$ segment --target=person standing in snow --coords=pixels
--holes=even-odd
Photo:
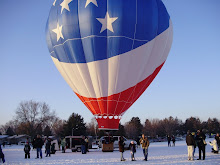
[[[125,145],[123,136],[120,136],[118,144],[119,144],[119,152],[121,152],[121,161],[125,161],[126,159],[125,160],[123,155],[124,149],[124,145]]]
[[[195,144],[195,141],[193,136],[189,130],[187,132],[186,141],[188,153],[188,160],[194,160],[193,155],[194,148]]]
[[[168,143],[168,147],[171,147],[171,138],[168,134],[167,139]]]
[[[205,135],[202,131],[203,130],[198,130],[197,132],[197,136],[196,137],[197,143],[199,150],[199,158],[196,160],[201,160],[201,152],[203,152],[203,160],[205,160],[205,150],[206,144],[205,140],[206,136]]]
[[[215,137],[215,138],[217,142],[218,148],[220,148],[220,137],[218,132]]]
[[[172,139],[173,145],[175,148],[175,136],[173,134]]]
[[[35,148],[36,150],[35,141],[36,143],[36,138],[35,136],[32,142],[33,151]]]
[[[46,141],[45,147],[46,151],[46,157],[48,157],[48,154],[50,158],[51,145],[51,140],[48,138]]]
[[[191,133],[195,142],[193,152],[193,158],[194,158],[196,146],[197,146],[197,142],[195,136],[195,132],[193,132]]]
[[[0,145],[0,159],[1,159],[3,163],[5,163],[5,159],[4,155],[2,151],[1,144]]]
[[[29,158],[30,160],[30,151],[31,149],[28,141],[27,141],[24,147],[25,157],[25,159]]]
[[[85,143],[86,141],[85,149],[86,147],[86,152],[89,152],[88,147],[89,149],[88,143],[89,145],[89,141],[88,137],[85,137]]]
[[[148,159],[148,152],[149,142],[147,136],[146,138],[144,134],[142,134],[142,138],[140,140],[140,144],[141,144],[143,149],[144,159],[146,162]]]
[[[81,140],[81,150],[82,154],[86,154],[86,145],[85,136],[83,136]]]
[[[64,137],[63,140],[61,142],[62,149],[62,153],[65,153],[66,143],[66,141]]]
[[[39,153],[42,160],[42,147],[44,144],[44,143],[41,137],[39,136],[41,135],[37,135],[37,137],[35,141],[35,146],[37,151],[37,155],[36,159],[39,158]]]
[[[134,153],[136,152],[136,144],[135,146],[134,141],[131,141],[131,142],[129,146],[131,154],[131,160],[134,161],[135,161]]]

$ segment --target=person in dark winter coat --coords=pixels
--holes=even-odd
[[[118,144],[119,144],[119,152],[121,152],[121,161],[125,161],[126,159],[125,160],[123,155],[124,151],[124,145],[125,145],[123,136],[120,136]]]
[[[86,145],[85,136],[83,136],[81,140],[81,150],[82,154],[86,154]]]
[[[196,137],[197,143],[199,150],[199,158],[196,160],[201,160],[201,152],[203,152],[203,160],[205,160],[205,152],[206,142],[205,141],[206,137],[204,133],[203,134],[202,130],[198,130],[197,132],[197,136]]]
[[[55,154],[56,150],[55,149],[55,143],[52,143],[51,146],[51,154]]]
[[[176,142],[175,137],[173,134],[172,139],[173,145],[175,148],[175,140]]]
[[[89,141],[88,137],[85,137],[85,141],[86,143],[85,148],[86,146],[86,152],[89,152],[89,150],[88,147],[89,149],[88,143],[89,145]]]
[[[193,158],[193,154],[195,143],[194,137],[193,136],[189,130],[188,130],[186,138],[186,141],[188,153],[188,160],[195,160]]]
[[[50,158],[51,145],[51,140],[48,138],[46,142],[45,148],[46,150],[46,157],[48,157],[48,154]]]
[[[27,143],[26,141],[25,147],[24,145],[25,158],[25,159],[29,158],[30,160],[30,152],[31,148],[28,141]]]
[[[144,159],[146,162],[148,159],[148,152],[149,142],[147,136],[146,138],[144,134],[142,134],[142,138],[140,140],[140,144],[141,144],[143,149]]]
[[[218,132],[215,137],[215,138],[217,142],[218,147],[220,150],[220,137]]]
[[[131,160],[134,161],[135,161],[134,153],[136,153],[136,144],[135,146],[134,141],[131,141],[131,142],[129,146],[131,153]]]
[[[195,154],[195,148],[196,150],[197,143],[195,135],[195,132],[193,132],[191,133],[194,139],[195,143],[193,153],[193,158]]]
[[[39,153],[41,158],[42,158],[42,147],[44,144],[44,143],[41,137],[39,136],[41,135],[37,135],[37,137],[35,141],[35,146],[37,150],[37,157],[35,158],[39,158]]]
[[[32,142],[33,151],[35,149],[36,149],[35,143],[36,139],[36,138],[35,136]]]
[[[4,164],[5,161],[5,158],[3,152],[2,151],[1,144],[0,147],[0,158]]]
[[[168,147],[171,147],[171,138],[168,134],[167,139],[168,143]]]

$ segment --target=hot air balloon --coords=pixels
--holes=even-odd
[[[70,87],[96,118],[100,129],[107,130],[117,130],[122,116],[142,94],[150,84],[163,66],[166,60],[171,47],[173,35],[172,25],[169,14],[161,0],[55,0],[50,11],[46,27],[46,38],[50,54],[54,63],[61,74]]]

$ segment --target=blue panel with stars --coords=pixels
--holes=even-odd
[[[84,63],[102,60],[110,58],[132,50],[150,41],[166,30],[169,26],[169,20],[170,18],[161,0],[56,0],[51,8],[46,28],[47,41],[49,50],[52,56],[61,62],[72,63]]]

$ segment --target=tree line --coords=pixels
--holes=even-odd
[[[98,126],[96,120],[93,118],[90,123],[85,124],[84,119],[81,115],[73,113],[69,116],[68,120],[63,120],[56,116],[55,111],[51,111],[49,105],[44,102],[38,102],[32,100],[28,101],[24,101],[20,103],[15,112],[15,115],[13,119],[5,124],[0,126],[0,134],[15,135],[22,134],[26,134],[32,137],[32,138],[38,134],[48,136],[52,135],[58,137],[63,137],[71,135],[77,136],[80,135],[88,135],[100,137],[106,134],[104,133],[106,132],[98,130]],[[138,139],[142,133],[152,138],[164,137],[173,135],[176,136],[181,135],[185,135],[188,130],[195,132],[199,129],[203,129],[204,132],[208,134],[216,133],[220,133],[220,121],[216,118],[210,118],[206,121],[202,121],[197,117],[191,117],[187,118],[184,122],[176,117],[177,118],[170,117],[162,119],[146,119],[143,125],[139,117],[132,117],[130,121],[129,121],[124,124],[119,123],[119,130],[110,132],[113,135],[122,135],[132,139]]]

